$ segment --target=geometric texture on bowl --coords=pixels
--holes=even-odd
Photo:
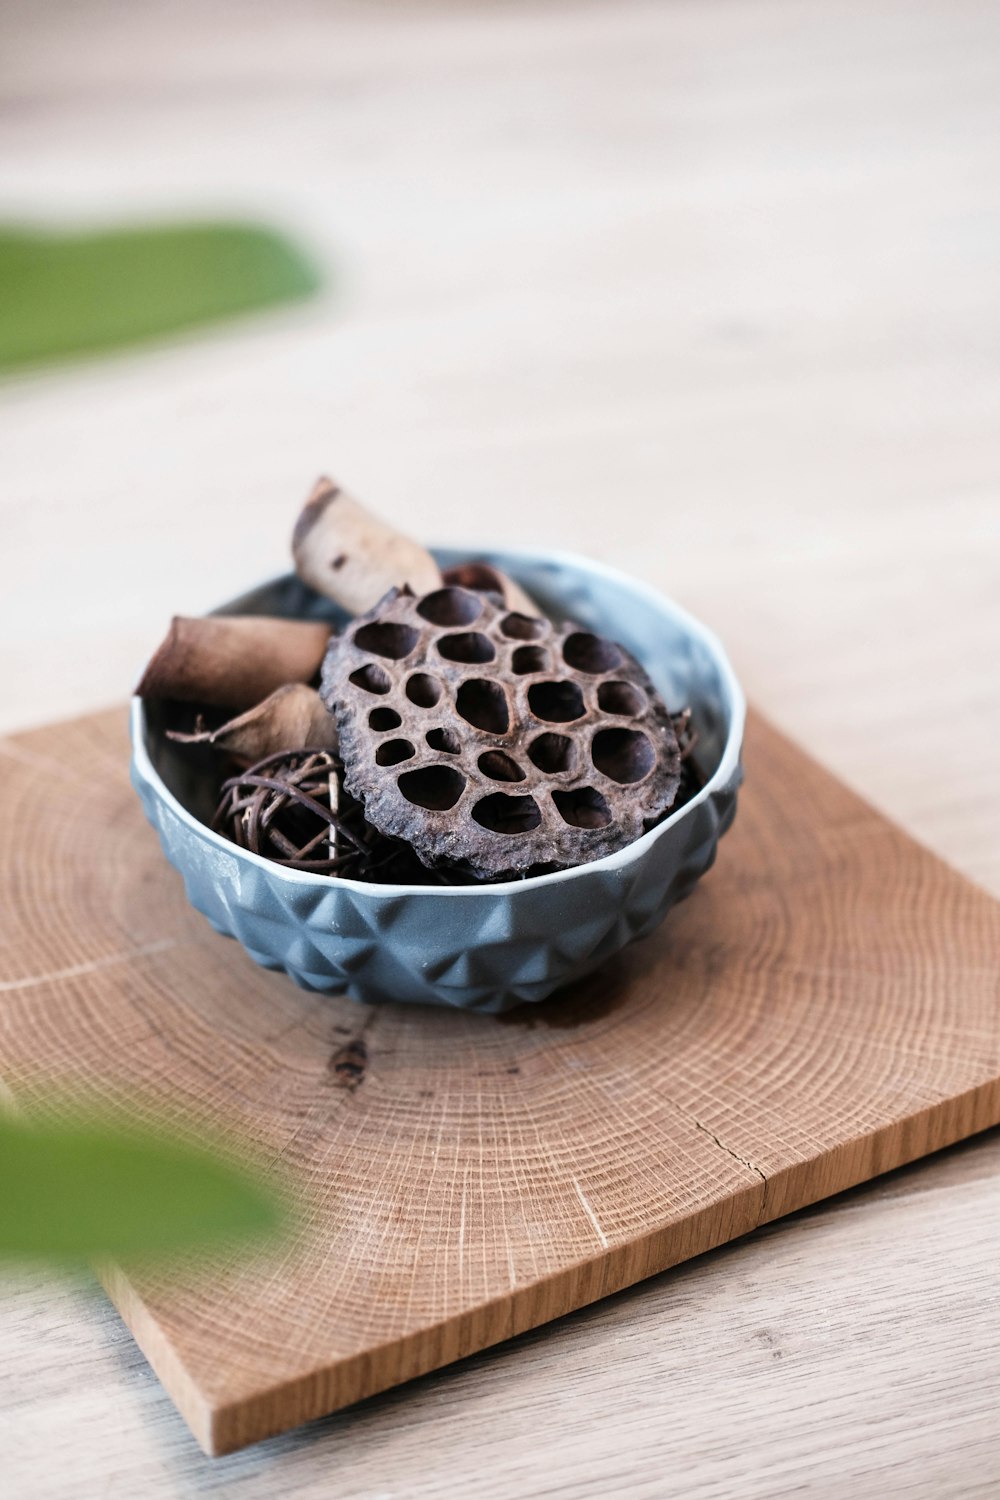
[[[624,945],[651,932],[714,862],[719,840],[735,816],[745,709],[743,696],[721,646],[705,628],[657,592],[595,563],[572,557],[493,552],[482,559],[516,577],[547,612],[619,641],[638,659],[667,703],[692,706],[708,781],[694,798],[633,844],[585,865],[503,884],[438,887],[376,885],[288,870],[236,847],[200,821],[211,811],[213,790],[199,771],[161,734],[156,704],[132,700],[133,782],[169,861],[181,872],[189,900],[219,931],[237,939],[258,964],[285,971],[304,988],[349,995],[358,1000],[448,1004],[492,1013],[544,998],[558,987],[590,972]],[[225,606],[225,612],[277,614],[344,621],[342,615],[293,576],[286,575]],[[445,567],[468,554],[442,549],[435,554]]]

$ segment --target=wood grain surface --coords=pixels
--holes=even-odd
[[[315,474],[331,468],[374,505],[429,539],[575,546],[662,586],[719,629],[754,700],[816,757],[961,870],[1000,896],[997,661],[1000,657],[1000,9],[982,0],[521,1],[516,5],[288,0],[281,8],[231,1],[7,0],[1,19],[0,200],[8,217],[72,225],[247,213],[296,232],[328,271],[328,295],[297,315],[116,360],[5,382],[0,389],[0,727],[7,732],[118,701],[174,612],[198,613],[283,566],[283,539]],[[497,1349],[227,1459],[204,1460],[104,1294],[40,1277],[5,1278],[0,1299],[0,1491],[16,1500],[322,1497],[691,1497],[993,1496],[1000,1485],[996,1382],[1000,1132],[995,1132],[787,1220]]]
[[[0,811],[12,837],[2,877],[9,936],[1,968],[0,1075],[20,1108],[44,1107],[48,1094],[143,1101],[143,1108],[252,1147],[287,1183],[299,1220],[283,1246],[166,1281],[111,1267],[105,1284],[206,1452],[225,1453],[351,1403],[561,1316],[794,1210],[1000,1122],[1000,905],[908,839],[759,720],[747,741],[748,785],[717,870],[655,936],[554,1001],[496,1018],[422,1007],[370,1007],[300,992],[284,977],[262,971],[188,908],[179,876],[166,865],[129,784],[123,714],[115,711],[0,742]]]

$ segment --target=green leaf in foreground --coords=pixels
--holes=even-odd
[[[181,1144],[154,1133],[128,1132],[94,1123],[70,1122],[30,1126],[0,1119],[0,1258],[78,1260],[94,1257],[159,1254],[267,1234],[278,1228],[282,1215],[275,1196],[245,1169],[234,1167],[206,1150]]]
[[[107,351],[311,295],[319,288],[318,273],[295,246],[275,231],[255,225],[211,223],[124,228],[84,233],[54,233],[0,227],[0,370]]]

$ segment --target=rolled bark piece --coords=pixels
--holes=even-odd
[[[195,618],[174,616],[167,636],[150,661],[135,691],[141,697],[161,697],[241,710],[258,704],[278,687],[294,682],[307,683],[318,673],[332,630],[326,623],[261,616],[212,616]]]
[[[333,750],[337,748],[337,734],[334,720],[315,690],[299,682],[280,687],[259,704],[213,731],[201,730],[191,734],[167,730],[167,737],[182,744],[207,744],[224,751],[249,765],[275,753],[302,749]]]
[[[292,551],[297,573],[308,585],[355,615],[367,611],[392,588],[408,585],[418,597],[441,587],[441,572],[429,552],[415,541],[386,524],[328,478],[319,478],[293,530]]]
[[[444,570],[443,578],[446,585],[465,588],[477,592],[491,592],[499,594],[508,610],[532,617],[542,617],[542,612],[536,603],[518,583],[507,574],[483,562],[466,562]]]

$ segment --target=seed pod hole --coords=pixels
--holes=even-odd
[[[403,841],[426,868],[450,882],[516,879],[547,869],[563,869],[619,851],[659,820],[675,802],[680,773],[678,732],[654,685],[626,647],[595,633],[591,625],[537,617],[515,593],[477,592],[469,578],[444,571],[423,598],[404,588],[391,591],[326,645],[320,698],[335,720],[345,781],[368,826],[387,838]],[[407,648],[412,636],[417,642],[408,657],[370,655],[359,642],[392,652]],[[401,626],[385,637],[360,634],[369,625]]]
[[[436,643],[439,654],[447,660],[466,664],[482,664],[492,661],[495,656],[495,648],[487,636],[478,632],[464,632],[445,636]]]
[[[490,750],[479,756],[478,765],[483,774],[494,780],[506,782],[519,782],[525,780],[525,773],[511,756],[500,750]]]
[[[589,632],[575,632],[567,637],[563,645],[563,655],[566,662],[571,668],[589,674],[599,674],[614,670],[622,665],[623,657],[621,650],[615,644]]]
[[[642,713],[646,705],[645,695],[635,685],[622,681],[613,680],[599,684],[598,692],[598,704],[601,710],[608,714],[633,717]]]
[[[573,742],[566,736],[552,732],[537,735],[528,748],[528,754],[534,765],[544,773],[551,775],[563,773],[570,768],[573,757]]]
[[[472,815],[476,822],[490,831],[506,835],[515,835],[530,832],[541,824],[541,813],[533,797],[527,796],[515,796],[497,792],[481,799],[473,808]]]
[[[359,668],[350,674],[349,681],[354,685],[370,693],[381,695],[390,691],[391,681],[385,670],[376,664],[372,663]]]
[[[419,640],[419,634],[416,629],[404,623],[384,621],[372,621],[356,629],[354,640],[359,649],[394,660],[405,658],[414,650]]]
[[[371,729],[379,733],[398,728],[402,722],[399,714],[393,709],[386,707],[380,707],[372,710],[369,715],[368,722]]]
[[[446,570],[445,576],[449,582],[461,588],[497,593],[503,596],[503,587],[495,569],[484,563],[472,563],[459,564]]]
[[[539,618],[529,616],[516,612],[512,612],[505,616],[500,625],[502,633],[509,638],[527,641],[538,639],[545,631],[545,623]]]
[[[425,736],[428,746],[435,751],[448,754],[461,754],[461,743],[458,736],[450,729],[438,727],[428,731]]]
[[[461,796],[466,784],[465,776],[450,766],[434,765],[403,773],[398,780],[399,791],[411,804],[433,811],[448,811],[455,805]]]
[[[547,652],[543,647],[528,645],[517,647],[512,655],[512,668],[515,674],[523,675],[545,671],[549,669],[549,657]]]
[[[415,750],[413,745],[407,739],[398,738],[380,744],[376,751],[376,763],[381,766],[393,766],[413,757]]]
[[[529,687],[528,700],[531,711],[536,717],[547,722],[570,722],[582,716],[584,711],[584,704],[581,689],[576,683],[567,680],[536,682]]]
[[[472,678],[461,683],[456,696],[456,707],[459,714],[467,723],[490,734],[499,735],[505,734],[509,726],[509,712],[503,689],[497,684],[484,679]]]
[[[426,596],[417,606],[417,612],[432,624],[445,627],[469,625],[478,618],[482,611],[481,601],[465,589],[456,587],[440,589]]]
[[[441,697],[442,687],[439,681],[428,673],[414,673],[408,678],[405,689],[407,698],[418,707],[427,708],[435,706]]]
[[[642,780],[655,765],[655,754],[652,744],[643,732],[622,727],[603,729],[595,735],[591,747],[591,755],[596,769],[604,775],[621,784],[631,784]]]
[[[594,829],[607,826],[611,820],[611,811],[605,798],[592,787],[583,787],[565,791],[557,790],[552,792],[552,798],[563,821],[573,827],[584,829]]]

